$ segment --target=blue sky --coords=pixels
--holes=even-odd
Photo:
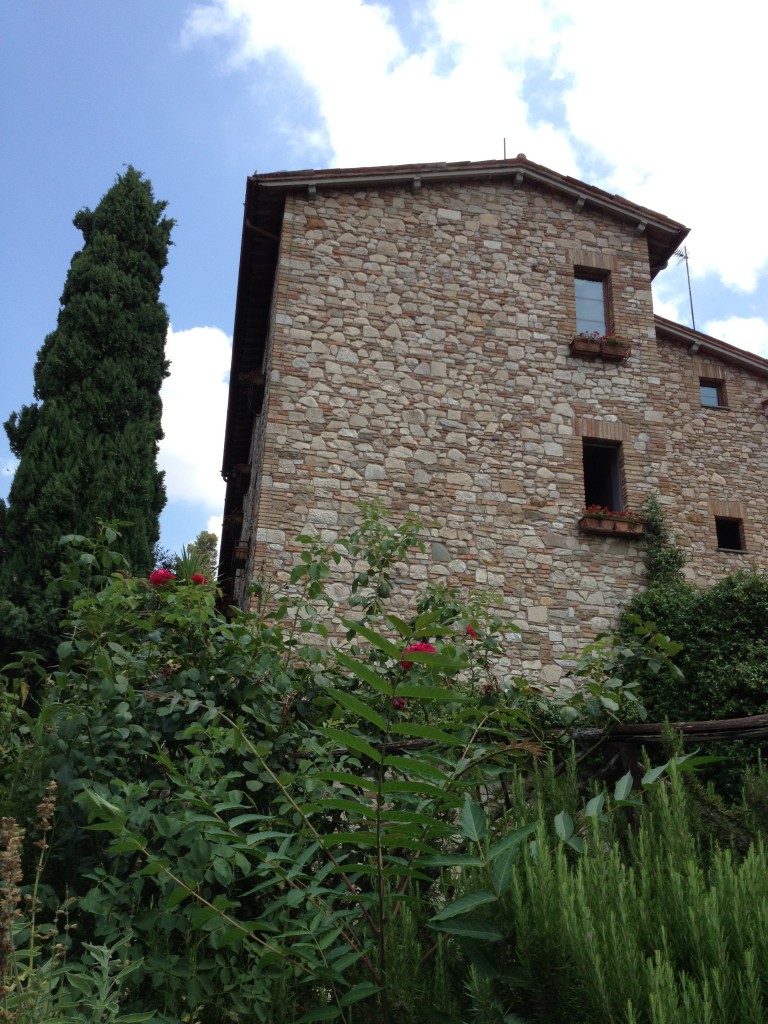
[[[766,94],[764,49],[753,3],[739,0],[709,13],[691,0],[574,4],[568,0],[417,0],[373,4],[355,0],[284,0],[279,6],[262,0],[131,0],[128,5],[94,0],[29,0],[0,9],[0,186],[4,200],[0,284],[0,421],[32,398],[32,370],[37,350],[54,326],[69,261],[83,240],[70,221],[79,208],[96,204],[128,162],[145,173],[177,223],[162,292],[173,328],[167,346],[173,369],[165,390],[163,465],[170,499],[162,521],[163,545],[176,549],[217,520],[223,500],[220,465],[245,181],[247,174],[281,169],[495,158],[524,151],[529,158],[617,193],[687,223],[697,328],[768,357],[768,209],[762,201],[762,132],[756,131],[755,98]],[[671,266],[657,281],[654,300],[661,315],[690,323],[684,268]],[[14,465],[3,433],[0,439],[0,496],[6,496]]]

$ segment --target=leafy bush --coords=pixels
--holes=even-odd
[[[622,617],[619,629],[622,635],[630,636],[638,619],[651,623],[681,648],[675,662],[681,674],[653,673],[641,665],[639,675],[639,696],[653,721],[693,721],[747,717],[768,712],[768,575],[740,570],[708,588],[700,588],[684,582],[681,571],[685,559],[666,529],[658,502],[652,501],[645,508],[648,530],[648,589],[634,597]],[[744,771],[768,753],[768,744],[734,741],[709,748],[732,762],[710,775],[720,791],[736,799],[744,780]]]
[[[642,696],[651,715],[658,721],[668,717],[671,721],[741,717],[768,712],[768,575],[739,571],[707,589],[699,589],[686,585],[652,587],[632,602],[629,611],[656,623],[659,629],[681,644],[682,648],[676,660],[685,680],[684,685],[670,685],[667,680],[643,679]]]
[[[512,1021],[519,1012],[544,1020],[526,986],[538,986],[510,902],[531,868],[562,848],[558,877],[582,858],[603,857],[619,814],[644,812],[628,775],[617,784],[611,803],[598,793],[586,803],[577,789],[576,769],[560,770],[565,723],[611,721],[633,703],[636,666],[666,666],[670,650],[643,628],[629,640],[601,639],[577,668],[584,689],[554,700],[534,683],[508,678],[497,668],[507,632],[489,599],[429,589],[407,619],[389,612],[395,578],[420,536],[417,521],[394,526],[379,506],[366,508],[362,528],[335,545],[304,537],[289,592],[272,595],[264,585],[257,615],[220,614],[215,589],[182,568],[133,579],[110,546],[115,530],[106,526],[101,538],[70,537],[71,571],[59,584],[73,595],[54,671],[45,672],[31,655],[6,669],[19,695],[0,753],[0,798],[17,806],[54,776],[59,792],[58,824],[45,869],[37,878],[38,922],[53,931],[67,880],[73,932],[60,991],[76,990],[127,1016],[152,1011],[158,1021],[308,1023]],[[339,563],[352,573],[355,618],[346,620],[347,640],[334,648],[326,641],[334,610],[327,588]],[[35,929],[9,918],[6,946],[16,950]],[[102,994],[85,990],[84,973],[98,959]],[[46,971],[46,962],[32,952],[27,977]],[[7,1007],[19,996],[19,978],[9,978]],[[539,899],[531,888],[518,910]],[[80,1019],[62,1005],[60,1019]],[[661,768],[645,779],[658,787]]]

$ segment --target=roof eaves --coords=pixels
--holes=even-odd
[[[518,186],[527,180],[566,196],[581,206],[587,205],[634,225],[638,234],[653,235],[652,276],[660,272],[690,231],[684,225],[654,211],[574,178],[557,173],[522,156],[508,160],[428,164],[416,164],[283,172],[255,175],[249,180],[264,188],[293,192],[302,190],[363,188],[381,186],[405,186],[418,187],[427,182],[435,183],[476,179],[511,179]]]
[[[693,354],[703,352],[763,376],[768,376],[768,360],[757,355],[685,326],[656,315],[655,320],[657,332],[669,339],[688,346]]]

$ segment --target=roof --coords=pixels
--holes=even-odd
[[[292,192],[303,190],[359,188],[364,187],[421,186],[427,183],[474,181],[510,181],[518,187],[526,182],[533,183],[573,201],[575,205],[599,210],[634,225],[638,233],[647,235],[651,264],[651,277],[663,269],[689,232],[685,226],[663,215],[569,176],[565,176],[527,159],[522,153],[511,159],[486,161],[396,165],[386,166],[316,170],[282,171],[252,176],[248,181],[248,190]]]
[[[768,378],[768,360],[703,333],[673,322],[657,315],[655,318],[657,335],[665,340],[676,342],[688,346],[692,354],[701,353],[724,361]]]

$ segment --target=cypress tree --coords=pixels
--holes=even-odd
[[[132,525],[124,531],[123,551],[136,572],[149,568],[159,533],[159,515],[166,502],[163,475],[157,468],[158,444],[162,437],[160,388],[169,368],[163,353],[169,318],[158,298],[174,221],[161,216],[167,204],[154,199],[151,183],[130,166],[93,210],[79,210],[72,223],[83,233],[84,245],[72,259],[61,299],[56,329],[43,341],[34,370],[34,403],[11,415],[4,425],[14,454],[20,459],[5,508],[0,509],[0,656],[20,647],[49,643],[56,615],[45,595],[46,582],[59,570],[61,534],[91,532],[97,519],[129,521]]]

